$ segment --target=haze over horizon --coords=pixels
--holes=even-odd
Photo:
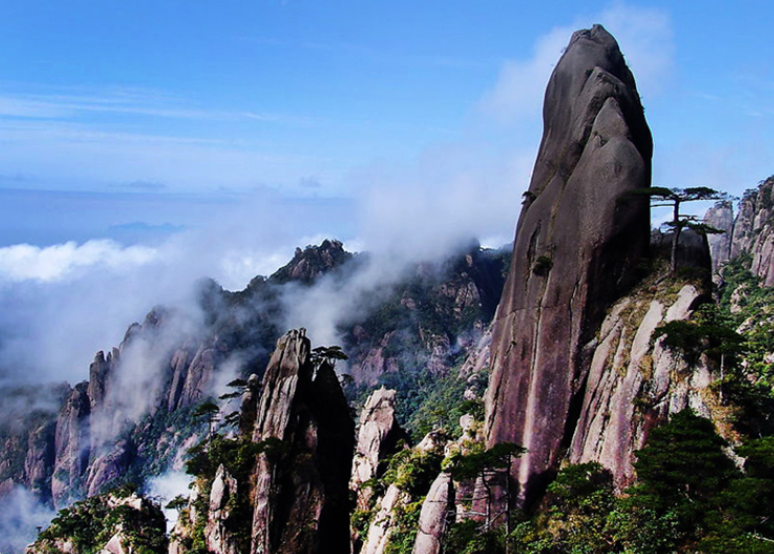
[[[188,2],[45,2],[4,5],[0,19],[0,44],[8,54],[0,64],[0,349],[15,340],[50,366],[61,356],[81,372],[95,351],[118,343],[126,326],[159,302],[186,302],[189,284],[207,274],[229,289],[241,289],[255,274],[268,274],[292,257],[293,248],[331,237],[342,239],[349,248],[376,250],[392,260],[438,256],[473,236],[492,247],[510,241],[542,131],[541,106],[546,82],[572,32],[600,22],[616,37],[635,76],[655,141],[654,184],[670,186],[708,185],[738,195],[772,173],[774,69],[768,43],[773,7],[760,0],[736,6],[721,2],[612,1],[597,7],[562,1],[523,6],[508,2],[382,3],[343,1],[310,4],[293,0],[192,4]]]

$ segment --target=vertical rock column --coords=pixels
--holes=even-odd
[[[486,433],[488,446],[501,442],[516,442],[529,451],[514,463],[510,474],[519,484],[522,504],[541,488],[542,479],[556,469],[563,449],[569,445],[587,373],[594,339],[607,308],[635,281],[637,261],[647,252],[649,237],[649,205],[646,198],[633,198],[627,193],[650,185],[652,142],[634,81],[614,38],[600,26],[574,33],[547,86],[544,109],[544,132],[532,178],[518,223],[511,268],[493,328],[492,375],[486,401]]]
[[[258,458],[254,475],[252,542],[252,554],[291,554],[344,553],[349,551],[348,483],[354,445],[354,423],[350,417],[347,403],[332,366],[324,362],[315,370],[310,358],[310,343],[303,330],[289,332],[280,339],[264,376],[252,441],[270,445]]]

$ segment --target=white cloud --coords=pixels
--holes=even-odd
[[[153,248],[142,246],[134,246],[124,247],[110,240],[92,240],[80,245],[72,242],[42,248],[26,244],[16,245],[0,248],[0,283],[4,281],[17,282],[28,280],[48,282],[71,278],[79,271],[85,270],[92,266],[98,266],[120,271],[128,271],[136,267],[152,262],[158,258],[158,252]]]
[[[35,540],[37,535],[36,528],[41,527],[46,527],[56,514],[56,512],[40,504],[32,493],[28,492],[20,486],[16,486],[6,495],[0,498],[0,551],[6,553],[23,552],[26,546]]]
[[[495,86],[481,98],[481,109],[488,115],[498,121],[507,123],[522,119],[539,121],[545,89],[554,66],[558,60],[575,27],[555,28],[538,40],[534,48],[532,57],[525,60],[509,60],[504,63]]]
[[[172,471],[153,478],[148,482],[147,487],[149,496],[160,503],[162,507],[167,520],[167,530],[171,531],[177,521],[178,515],[177,510],[164,509],[163,507],[178,496],[188,497],[191,492],[189,486],[191,482],[191,476],[183,472],[176,472]]]
[[[504,63],[495,86],[482,97],[480,105],[483,112],[500,123],[510,123],[535,120],[540,114],[545,89],[552,71],[570,37],[575,30],[600,23],[615,37],[635,76],[640,93],[646,97],[659,92],[672,70],[674,53],[673,34],[669,15],[662,10],[654,8],[642,8],[622,2],[614,2],[610,7],[594,15],[577,18],[571,25],[556,27],[538,39],[534,47],[532,57],[521,60],[509,60]]]

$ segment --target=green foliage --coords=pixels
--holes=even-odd
[[[535,261],[532,267],[532,271],[535,275],[542,276],[546,276],[550,271],[553,265],[551,257],[546,255],[540,255]]]
[[[402,449],[395,453],[389,460],[387,469],[382,478],[384,485],[389,485],[393,484],[400,489],[416,497],[426,495],[433,481],[440,471],[443,457],[438,454],[430,452],[422,452],[412,449]]]
[[[452,437],[458,437],[463,433],[459,425],[459,418],[466,414],[472,414],[478,421],[483,419],[483,404],[480,400],[468,401],[464,400],[464,393],[468,385],[467,380],[459,377],[459,368],[455,366],[447,376],[436,378],[434,386],[429,393],[419,404],[409,419],[406,428],[415,440],[419,440],[433,430],[442,430]]]
[[[488,449],[476,448],[467,453],[456,452],[444,461],[444,469],[449,472],[456,481],[474,479],[480,476],[485,477],[490,473],[508,469],[513,459],[527,451],[516,443],[501,442]]]
[[[556,479],[548,488],[546,502],[548,507],[546,511],[531,521],[526,521],[517,525],[510,539],[518,547],[517,551],[534,554],[545,552],[598,553],[608,552],[611,545],[607,521],[608,516],[614,508],[615,498],[613,492],[612,475],[596,462],[569,466],[559,472]]]
[[[463,520],[452,525],[447,534],[444,540],[444,544],[445,552],[460,554],[504,554],[505,550],[505,538],[500,530],[485,532],[481,531],[476,521],[470,520]]]
[[[518,523],[510,537],[512,552],[530,554],[597,554],[610,553],[643,554],[702,553],[721,554],[743,552],[772,554],[774,548],[774,438],[767,437],[751,441],[739,448],[739,453],[747,458],[743,474],[722,451],[727,445],[715,432],[711,422],[686,410],[672,416],[670,422],[652,431],[645,448],[638,452],[636,466],[638,481],[619,498],[614,495],[610,474],[595,462],[563,468],[548,489],[544,505],[533,517]]]
[[[330,347],[320,346],[313,349],[310,357],[311,361],[315,367],[319,367],[323,362],[327,362],[333,367],[335,366],[335,362],[339,360],[347,360],[348,356],[344,354],[340,346],[328,346]]]
[[[690,320],[677,320],[669,322],[656,328],[652,336],[652,341],[662,337],[664,346],[671,350],[680,351],[688,365],[694,365],[702,353],[706,353],[718,357],[722,356],[725,364],[733,365],[745,350],[746,346],[745,338],[734,330],[732,321],[713,304],[708,303],[701,306]]]
[[[424,498],[407,504],[398,503],[393,509],[393,523],[390,529],[390,534],[384,550],[385,554],[412,554],[418,528],[419,518]]]
[[[205,440],[188,450],[189,458],[186,463],[186,471],[197,478],[201,489],[195,508],[198,514],[205,514],[208,508],[207,501],[211,485],[220,464],[242,485],[237,487],[237,494],[229,499],[229,516],[224,523],[230,531],[241,551],[249,551],[252,513],[248,486],[257,458],[262,453],[270,460],[275,462],[285,453],[287,446],[280,439],[272,438],[255,443],[248,439],[230,439],[216,434],[211,440]],[[207,518],[198,517],[194,528],[192,545],[193,549],[206,548],[204,540],[204,527]]]
[[[78,554],[93,554],[99,551],[120,528],[125,538],[125,546],[139,553],[161,553],[167,550],[167,538],[165,532],[166,522],[163,514],[158,507],[143,500],[140,510],[128,505],[119,505],[111,508],[105,495],[100,495],[81,501],[62,511],[53,519],[49,527],[41,533],[35,545],[42,551],[51,551],[56,540],[68,540],[72,542]]]
[[[676,257],[679,240],[682,231],[687,228],[704,235],[724,232],[702,222],[695,216],[681,213],[681,205],[688,202],[712,200],[727,200],[728,195],[708,187],[700,186],[685,188],[650,187],[636,189],[629,194],[633,196],[646,196],[651,198],[651,206],[656,207],[671,207],[673,212],[671,220],[664,223],[665,227],[671,229],[674,233],[672,241],[670,266],[673,274],[677,271]]]
[[[361,543],[366,539],[372,518],[372,514],[370,510],[355,510],[352,514],[350,520],[351,526],[355,533],[357,541]]]
[[[216,417],[220,410],[217,404],[211,401],[205,401],[197,406],[193,411],[191,415],[195,418],[203,418],[207,419],[211,421]]]

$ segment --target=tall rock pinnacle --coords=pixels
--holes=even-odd
[[[650,186],[652,141],[634,81],[614,38],[600,25],[574,33],[549,82],[544,105],[544,132],[533,174],[517,226],[512,265],[495,321],[492,346],[492,373],[487,399],[487,443],[516,442],[529,450],[511,469],[511,477],[519,483],[521,502],[528,501],[545,476],[554,471],[571,438],[586,379],[593,343],[606,309],[633,283],[638,260],[647,252],[649,237],[649,207],[647,199],[627,197],[629,190]]]

